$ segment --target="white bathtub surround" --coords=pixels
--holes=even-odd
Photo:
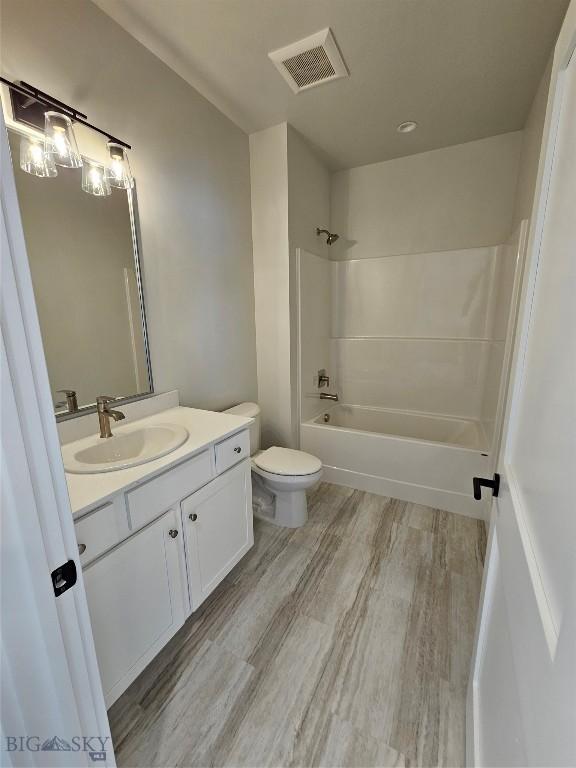
[[[502,395],[501,381],[504,362],[511,297],[518,264],[518,239],[508,245],[338,261],[332,261],[301,251],[299,263],[300,338],[301,448],[320,456],[331,481],[482,518],[485,507],[472,500],[472,476],[488,469],[487,456],[492,448],[495,421]],[[351,404],[333,411],[339,425],[322,432],[324,425],[313,420],[328,410],[314,383],[319,366],[326,369],[331,378],[331,391],[338,392],[340,403]],[[406,472],[388,456],[392,445],[411,439],[412,445],[403,445],[401,455],[411,465]],[[363,438],[352,438],[354,429],[371,435]],[[425,467],[434,466],[435,472],[427,478]],[[331,291],[325,287],[330,274]],[[419,440],[425,447],[414,447]]]
[[[458,340],[390,339],[337,339],[332,342],[332,370],[335,374],[341,401],[358,405],[477,418],[480,414],[483,395],[484,373],[488,358],[488,343],[481,341],[469,342]]]
[[[327,411],[330,421],[325,424],[322,415],[301,425],[301,448],[318,456],[324,464],[324,477],[326,481],[481,519],[485,517],[486,505],[472,499],[472,476],[486,476],[490,459],[485,449],[486,440],[481,423],[471,420],[443,418],[431,415],[343,405],[338,405]]]
[[[340,338],[373,337],[484,339],[489,337],[494,315],[495,296],[499,282],[502,255],[497,246],[383,256],[378,249],[371,258],[353,259],[334,263],[331,270],[333,285],[332,323],[333,335]]]
[[[353,260],[332,263],[332,366],[343,401],[360,405],[433,413],[493,421],[497,399],[511,287],[513,283],[515,260],[507,248],[499,246]],[[486,395],[487,382],[495,397]]]

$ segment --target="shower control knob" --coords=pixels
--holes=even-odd
[[[189,515],[189,519],[193,522],[194,522],[198,519],[198,515],[196,513],[192,513]]]

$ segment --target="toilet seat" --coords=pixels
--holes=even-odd
[[[297,450],[278,447],[272,447],[253,456],[253,463],[260,469],[267,473],[284,476],[305,476],[312,475],[320,471],[322,467],[321,461],[316,457],[310,454]]]

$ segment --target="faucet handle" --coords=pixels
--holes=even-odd
[[[326,369],[319,369],[317,375],[317,387],[320,388],[330,385],[330,378],[327,374]]]
[[[61,390],[56,390],[57,393],[62,393],[66,395],[67,396],[72,396],[76,395],[76,391],[71,389],[59,389]]]
[[[101,404],[105,404],[111,402],[113,402],[118,398],[111,396],[104,395],[100,395],[96,397],[96,403]]]

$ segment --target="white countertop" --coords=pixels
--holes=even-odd
[[[229,414],[182,407],[175,407],[129,423],[132,429],[135,425],[170,424],[183,425],[190,435],[184,444],[172,452],[158,459],[126,469],[92,474],[79,474],[65,473],[72,512],[75,518],[95,507],[117,493],[128,489],[164,471],[209,447],[211,445],[251,425],[252,419]],[[122,432],[122,426],[113,427],[113,432]]]

